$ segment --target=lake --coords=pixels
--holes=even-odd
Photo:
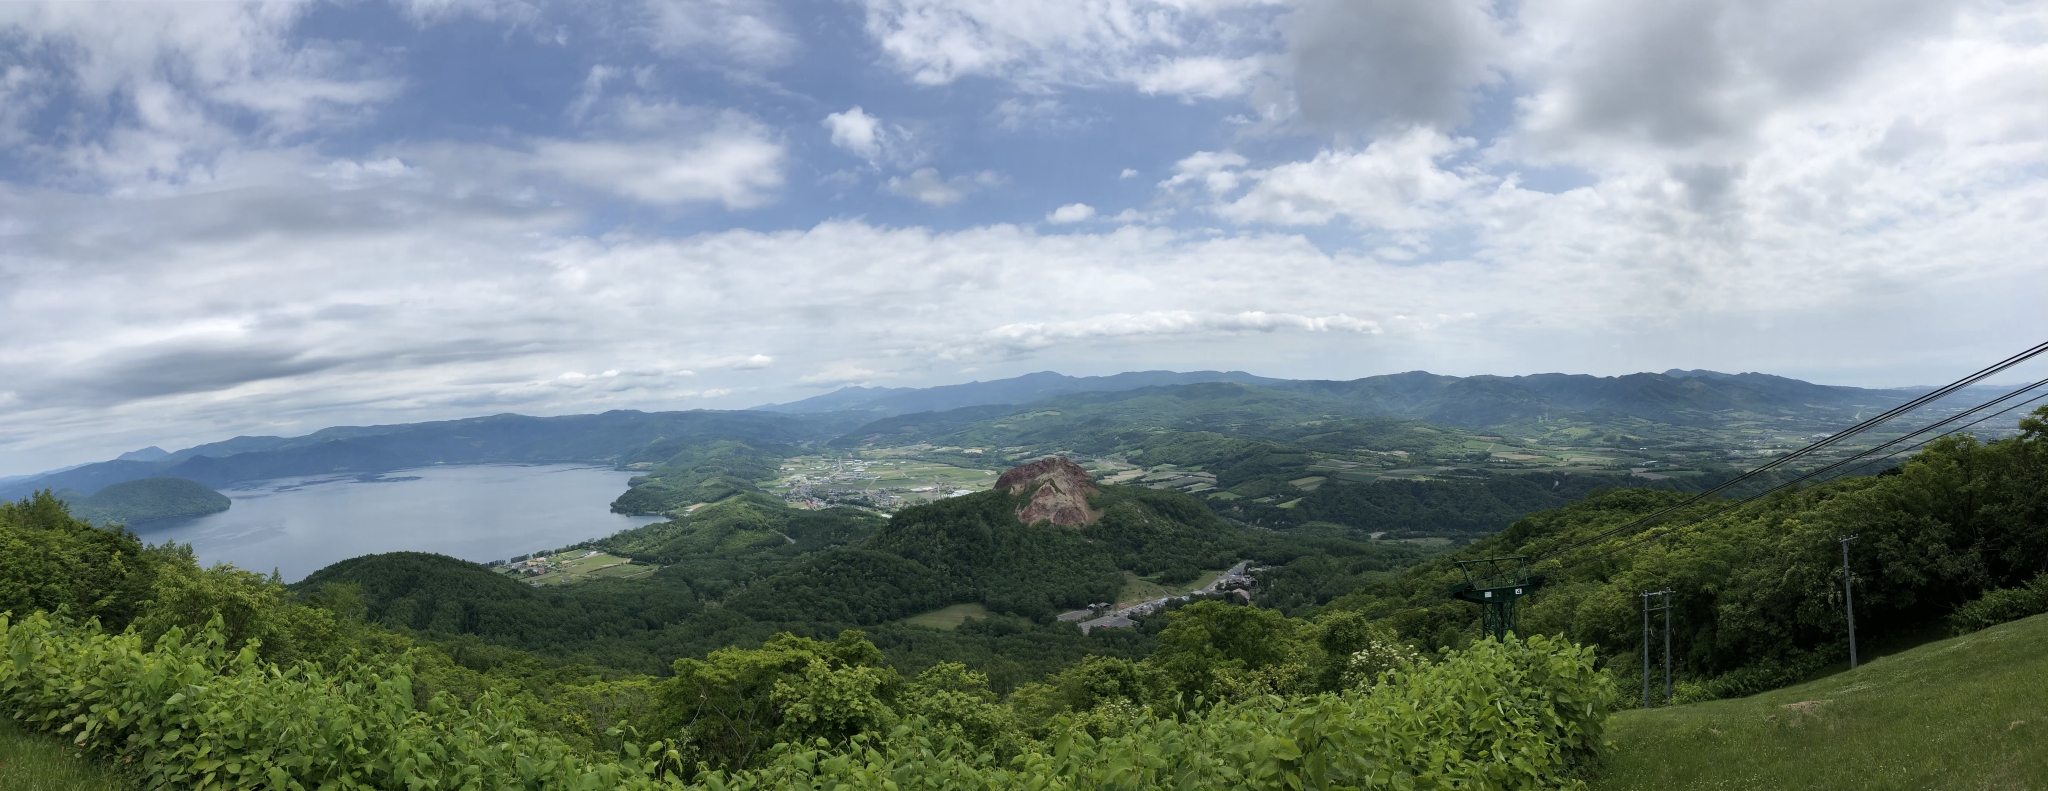
[[[626,489],[631,473],[578,464],[518,465],[430,466],[372,476],[343,475],[284,478],[239,484],[222,492],[233,501],[230,510],[205,516],[138,523],[131,527],[144,541],[190,543],[203,563],[222,561],[267,574],[275,567],[289,583],[337,561],[362,555],[398,551],[434,552],[479,562],[554,549],[661,520],[656,517],[632,517],[609,513],[608,504]]]

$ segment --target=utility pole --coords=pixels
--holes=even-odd
[[[1643,602],[1642,675],[1642,706],[1645,710],[1651,707],[1650,696],[1650,655],[1649,651],[1650,629],[1650,618],[1649,591],[1641,594]]]
[[[1646,591],[1641,594],[1643,601],[1643,642],[1642,646],[1643,664],[1643,708],[1651,708],[1650,643],[1651,611],[1662,610],[1665,616],[1664,633],[1664,677],[1665,705],[1669,706],[1673,697],[1671,651],[1671,594],[1675,592],[1668,588],[1660,591]],[[1663,596],[1662,604],[1656,607],[1650,605],[1651,596]]]
[[[1848,550],[1849,542],[1858,539],[1858,534],[1840,538],[1843,562],[1843,577],[1845,597],[1845,610],[1847,619],[1850,659],[1850,669],[1855,669],[1858,665],[1858,659],[1853,609],[1853,595],[1851,582]]]
[[[1671,624],[1671,611],[1672,607],[1670,595],[1674,592],[1668,588],[1661,592],[1665,596],[1663,608],[1665,617],[1664,637],[1665,641],[1664,661],[1665,705],[1670,706],[1672,702],[1672,671],[1671,648],[1672,635]]]

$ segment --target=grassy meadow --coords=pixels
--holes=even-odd
[[[101,760],[81,756],[60,737],[27,731],[10,718],[0,717],[0,788],[9,791],[128,791],[137,786]]]
[[[991,612],[981,603],[966,603],[952,605],[932,611],[909,617],[903,621],[909,625],[950,631],[956,629],[967,620],[975,618],[987,618]]]
[[[1619,747],[1595,788],[1605,791],[1775,790],[1975,789],[1985,791],[2048,789],[2048,615],[2041,615],[1875,659],[1852,671],[1752,697],[1619,713],[1610,721],[1610,739]]]

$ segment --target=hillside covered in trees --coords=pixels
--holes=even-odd
[[[156,477],[114,483],[87,497],[69,489],[57,494],[66,500],[77,517],[99,524],[127,524],[157,519],[200,515],[228,510],[233,503],[229,498],[196,482],[174,477]]]

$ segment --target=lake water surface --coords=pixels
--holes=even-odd
[[[130,526],[144,541],[190,543],[203,563],[223,561],[266,574],[275,567],[289,583],[337,561],[361,555],[396,551],[434,552],[474,561],[486,561],[557,548],[660,520],[655,517],[630,517],[609,513],[608,504],[626,489],[630,474],[588,464],[435,466],[368,476],[344,475],[286,478],[245,483],[222,492],[234,502],[229,510],[199,517],[148,522]]]

